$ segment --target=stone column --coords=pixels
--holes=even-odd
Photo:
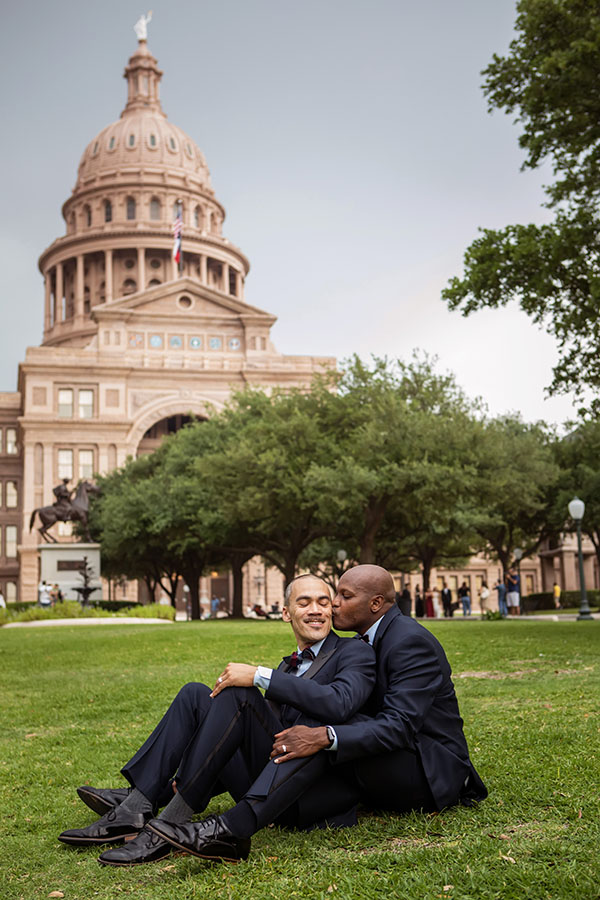
[[[137,252],[137,257],[138,263],[137,267],[138,273],[138,291],[144,290],[146,286],[145,263],[145,249],[142,247],[138,247]]]
[[[222,266],[222,290],[224,294],[229,294],[229,265],[223,261]]]
[[[51,308],[51,283],[52,279],[51,270],[47,270],[45,274],[45,297],[44,320],[44,332],[48,332],[52,325]]]
[[[207,258],[206,254],[200,254],[200,280],[202,284],[207,285]]]
[[[241,272],[236,269],[235,272],[235,294],[238,299],[241,299],[242,293],[242,281]]]
[[[113,298],[113,256],[111,248],[110,249],[105,250],[105,302],[110,302]]]
[[[83,319],[84,303],[84,254],[79,254],[76,258],[76,278],[75,301],[75,319]]]
[[[63,296],[64,292],[63,283],[63,262],[58,262],[56,266],[55,314],[55,323],[58,322],[63,321]]]

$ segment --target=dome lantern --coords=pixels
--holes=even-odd
[[[150,53],[145,39],[138,39],[138,49],[130,58],[123,75],[128,80],[128,90],[127,103],[121,115],[123,117],[141,109],[165,116],[160,104],[159,93],[159,84],[163,73],[158,67],[156,58]]]

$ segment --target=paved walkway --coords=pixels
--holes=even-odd
[[[49,619],[26,622],[17,622],[5,624],[2,629],[15,628],[23,628],[41,626],[47,627],[52,626],[107,625],[148,624],[173,624],[171,620],[155,618],[139,617],[79,617],[77,618]]]

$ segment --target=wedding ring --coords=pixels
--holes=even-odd
[[[222,677],[218,677],[217,681],[218,683],[222,683],[223,680]]]
[[[283,744],[282,747],[282,751],[283,753],[287,753],[287,748],[285,744]]]

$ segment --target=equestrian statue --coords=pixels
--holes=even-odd
[[[100,489],[95,485],[85,480],[79,482],[75,491],[75,497],[68,487],[69,479],[64,477],[61,483],[52,489],[56,499],[52,505],[34,509],[30,519],[30,532],[33,528],[36,515],[37,514],[42,525],[38,530],[44,541],[57,543],[56,538],[49,533],[49,529],[58,521],[64,521],[81,522],[87,542],[91,541],[88,523],[89,495],[98,494]]]

